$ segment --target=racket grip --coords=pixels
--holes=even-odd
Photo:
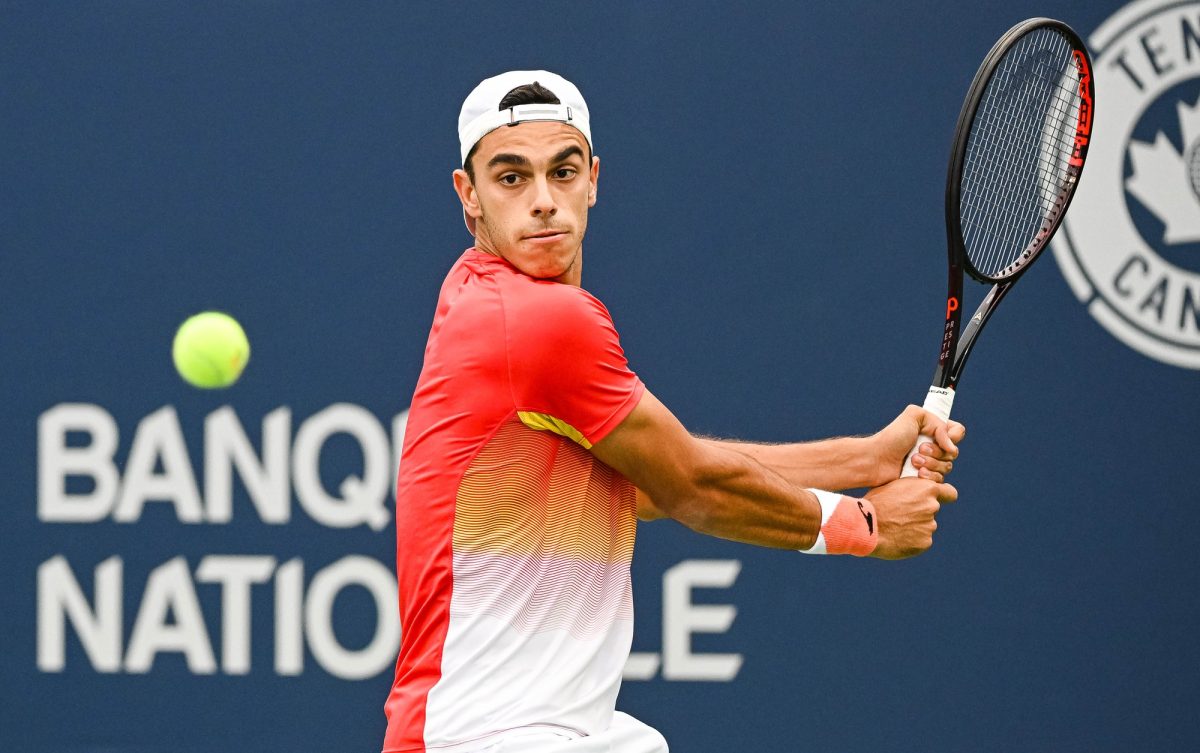
[[[953,389],[931,386],[923,403],[923,408],[937,416],[944,421],[948,420],[950,415],[955,393]],[[918,476],[917,470],[912,464],[912,459],[922,444],[933,441],[932,437],[925,435],[920,435],[906,457],[901,474],[901,478]]]

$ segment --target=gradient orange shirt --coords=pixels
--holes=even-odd
[[[635,408],[645,388],[628,366],[608,312],[598,300],[578,287],[527,277],[502,259],[469,248],[450,271],[442,287],[420,377],[411,406],[397,486],[397,560],[402,636],[395,681],[386,704],[388,726],[384,747],[387,753],[483,742],[511,730],[558,727],[578,734],[597,734],[609,726],[632,636],[632,603],[629,570],[636,526],[634,486],[588,452]]]

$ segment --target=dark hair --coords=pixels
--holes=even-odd
[[[502,111],[518,105],[537,104],[561,104],[559,98],[550,90],[535,81],[533,83],[517,87],[508,92],[500,101],[498,110]],[[469,151],[464,161],[463,168],[473,183],[475,177],[471,160],[478,146],[478,141]]]
[[[551,91],[535,81],[531,84],[519,86],[510,91],[501,99],[498,109],[502,111],[518,105],[535,104],[561,104],[559,98]]]

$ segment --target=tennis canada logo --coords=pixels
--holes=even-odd
[[[1142,0],[1126,5],[1104,22],[1088,41],[1094,53],[1098,103],[1088,161],[1077,195],[1051,247],[1068,283],[1095,319],[1115,337],[1150,358],[1185,368],[1200,369],[1200,1]]]

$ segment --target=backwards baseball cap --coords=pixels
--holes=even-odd
[[[458,122],[461,155],[464,166],[471,150],[486,134],[498,128],[531,121],[555,121],[569,124],[580,131],[594,152],[589,121],[589,111],[581,93],[575,85],[557,74],[542,70],[528,71],[510,71],[484,80],[464,99]],[[502,110],[499,106],[502,99],[516,87],[537,83],[552,92],[561,104],[536,104],[518,105]]]

